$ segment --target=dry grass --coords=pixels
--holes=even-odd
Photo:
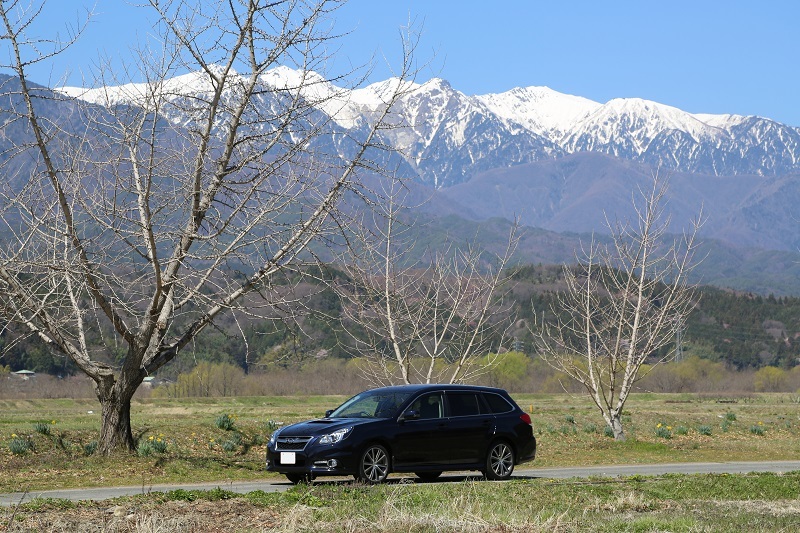
[[[57,500],[32,502],[16,510],[0,508],[0,527],[8,525],[8,531],[36,531],[205,532],[238,531],[423,532],[658,531],[796,531],[800,523],[800,473],[787,474],[670,476],[662,478],[634,478],[627,480],[519,480],[501,483],[467,481],[457,483],[390,484],[377,486],[331,483],[297,486],[284,493],[255,492],[242,496],[218,491],[206,493],[140,496],[107,502],[74,504]]]

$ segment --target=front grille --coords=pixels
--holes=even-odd
[[[302,451],[313,437],[308,436],[290,437],[292,436],[283,437],[279,436],[276,440],[276,451]]]

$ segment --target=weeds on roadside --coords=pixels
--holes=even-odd
[[[698,428],[698,433],[705,436],[711,436],[712,434],[712,427],[709,425],[700,425]]]
[[[750,430],[751,434],[753,434],[759,436],[764,436],[766,432],[766,430],[764,427],[763,422],[759,421],[758,423],[751,426]]]

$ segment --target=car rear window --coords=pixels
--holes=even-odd
[[[480,415],[480,406],[478,397],[476,393],[462,392],[448,392],[447,395],[450,412],[450,416],[458,417],[459,416],[465,416]]]
[[[513,407],[506,399],[499,395],[494,393],[483,393],[483,396],[489,408],[491,413],[496,414],[506,413],[512,411]]]

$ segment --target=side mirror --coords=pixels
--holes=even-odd
[[[415,420],[420,418],[420,414],[418,411],[414,410],[409,410],[404,413],[403,414],[400,418],[401,421],[411,420]]]
[[[325,418],[331,417],[329,416],[335,411],[331,409],[325,411]]]

